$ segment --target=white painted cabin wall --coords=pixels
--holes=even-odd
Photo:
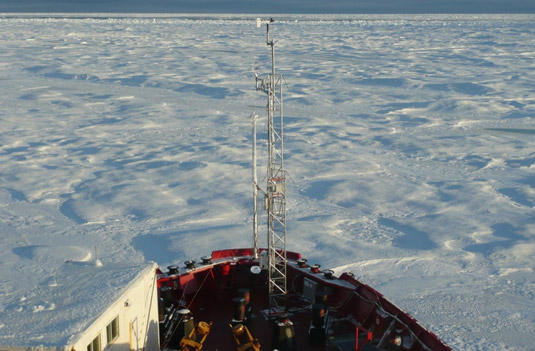
[[[127,350],[138,351],[159,351],[158,306],[158,300],[156,282],[156,263],[144,271],[144,274],[129,286],[128,290],[107,309],[83,334],[73,346],[76,351],[86,351],[88,346],[100,332],[101,338],[101,351],[123,351]],[[119,337],[113,342],[108,345],[107,340],[106,327],[116,316],[119,316]]]

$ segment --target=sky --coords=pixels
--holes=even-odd
[[[535,13],[535,1],[531,0],[378,0],[373,1],[353,0],[272,0],[268,1],[252,0],[157,0],[153,1],[139,0],[120,0],[116,1],[104,0],[0,0],[0,12],[71,12],[75,13],[86,12],[185,13],[336,13],[347,14],[370,13]]]

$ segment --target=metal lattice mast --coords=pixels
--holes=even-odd
[[[257,79],[257,90],[262,90],[267,93],[268,99],[267,109],[268,119],[268,159],[266,201],[267,208],[268,254],[269,296],[269,311],[270,315],[282,313],[286,310],[287,283],[286,232],[286,174],[283,155],[284,148],[283,137],[283,123],[282,76],[275,76],[275,44],[269,35],[269,26],[272,21],[266,22],[266,42],[271,49],[272,69],[271,74],[262,80]],[[258,27],[263,22],[257,20]]]

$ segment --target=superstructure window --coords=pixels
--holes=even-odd
[[[107,343],[111,343],[117,339],[119,335],[119,320],[118,315],[113,321],[109,323],[106,329],[107,333]],[[87,350],[90,351],[97,351],[95,350]]]
[[[101,351],[101,337],[100,332],[97,337],[87,346],[87,351]]]

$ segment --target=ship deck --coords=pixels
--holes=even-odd
[[[232,291],[227,291],[214,298],[213,294],[205,293],[197,297],[198,302],[191,306],[191,310],[197,321],[202,320],[213,323],[210,334],[206,340],[203,350],[236,351],[236,345],[233,339],[230,326],[233,316],[233,304],[232,300],[235,295]],[[268,349],[271,345],[274,326],[274,321],[267,318],[264,310],[268,300],[267,294],[259,291],[251,291],[251,303],[250,301],[251,312],[249,317],[245,324],[249,329],[253,337],[259,339],[260,344]],[[313,351],[327,350],[325,347],[309,347],[307,338],[303,336],[308,336],[308,327],[310,323],[310,313],[303,312],[297,313],[292,313],[291,318],[294,321],[296,350],[300,350],[307,349]]]
[[[268,310],[269,302],[266,272],[254,273],[250,268],[258,263],[244,250],[228,250],[212,253],[213,260],[185,270],[173,268],[167,273],[161,273],[158,282],[162,305],[160,324],[162,347],[169,349],[180,349],[180,341],[184,333],[175,333],[175,330],[186,329],[202,321],[211,324],[210,331],[203,341],[202,350],[213,351],[299,350],[319,351],[328,350],[348,351],[399,350],[421,351],[426,350],[448,351],[452,350],[409,315],[394,305],[372,288],[358,281],[350,274],[343,274],[337,279],[328,271],[320,272],[315,265],[311,266],[297,262],[298,254],[288,253],[291,258],[288,263],[288,292],[286,300],[286,313],[291,323],[280,324],[281,314],[269,316]],[[245,324],[254,339],[258,339],[261,348],[250,348],[238,347],[232,332],[232,325]],[[250,297],[248,308],[237,308],[236,299],[243,297],[243,289],[247,289]],[[189,309],[187,318],[179,317],[179,309]],[[188,319],[192,316],[189,327],[174,321]],[[165,312],[170,304],[175,306],[175,312]],[[285,327],[292,329],[290,338],[284,337],[288,331]],[[242,346],[247,342],[242,339]]]
[[[232,336],[230,324],[233,318],[233,299],[236,295],[232,289],[216,293],[207,291],[201,292],[195,297],[189,308],[197,323],[201,321],[212,323],[211,329],[203,347],[203,351],[236,351],[236,344]],[[311,321],[310,304],[296,296],[289,302],[290,308],[288,314],[294,326],[294,350],[322,351],[326,350],[355,351],[355,337],[354,330],[348,328],[347,332],[333,338],[324,345],[315,345],[309,341],[309,329]],[[276,319],[268,317],[266,308],[268,301],[268,296],[264,289],[255,288],[251,290],[250,313],[247,320],[244,324],[248,327],[253,337],[258,339],[263,350],[270,350],[274,348],[273,337]],[[367,345],[361,350],[377,350],[371,345]],[[278,349],[282,351],[285,347],[279,345]]]

